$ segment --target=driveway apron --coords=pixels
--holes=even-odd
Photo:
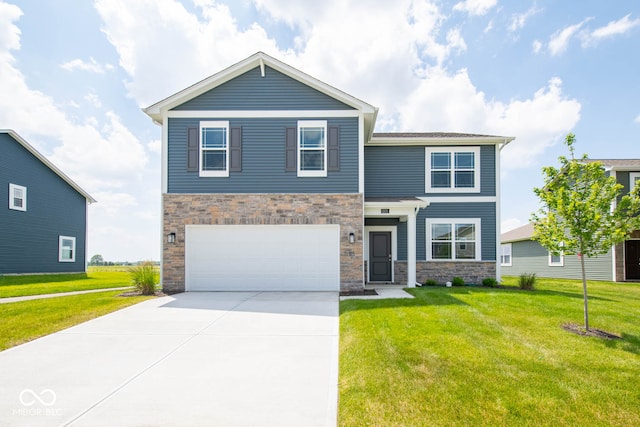
[[[337,413],[338,349],[338,294],[333,292],[217,292],[213,293],[186,293],[149,300],[0,353],[0,426],[324,426],[335,426]]]

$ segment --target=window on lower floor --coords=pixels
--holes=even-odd
[[[427,243],[427,260],[480,260],[480,219],[426,219]]]
[[[512,266],[512,245],[513,244],[510,243],[506,244],[502,244],[501,247],[500,262],[502,266]]]
[[[10,183],[9,186],[9,209],[22,211],[26,211],[27,191],[26,187]]]
[[[548,265],[551,266],[560,266],[560,267],[564,266],[564,258],[563,254],[554,254],[550,252],[549,251]]]
[[[68,236],[59,236],[59,262],[75,262],[76,242],[76,238]]]

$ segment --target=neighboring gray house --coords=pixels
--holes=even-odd
[[[0,210],[0,274],[57,273],[84,272],[86,268],[86,249],[87,204],[96,201],[13,130],[0,130],[0,199],[4,205]]]
[[[563,255],[553,256],[537,242],[532,240],[534,226],[530,223],[501,235],[501,266],[503,275],[519,275],[523,273],[535,273],[541,277],[581,279],[581,268],[579,258],[574,255]],[[614,247],[606,254],[596,257],[585,257],[585,269],[590,280],[625,281],[635,281],[640,280],[640,230],[634,232],[628,240]],[[601,161],[610,175],[615,176],[617,180],[623,187],[623,194],[627,193],[640,182],[640,160],[636,159],[609,159],[599,160],[591,159],[591,161]]]
[[[361,290],[366,282],[396,283],[412,287],[430,277],[444,283],[456,275],[474,283],[499,274],[496,257],[499,246],[499,150],[514,138],[496,136],[444,133],[373,133],[379,109],[260,52],[143,110],[162,128],[162,199],[163,221],[162,283],[166,292],[221,290]]]

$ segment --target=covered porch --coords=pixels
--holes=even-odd
[[[426,198],[412,197],[401,197],[399,198],[365,198],[364,207],[364,216],[365,220],[364,233],[365,284],[384,284],[416,287],[416,262],[417,232],[416,219],[419,210],[426,208],[429,204]]]

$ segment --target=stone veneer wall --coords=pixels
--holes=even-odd
[[[624,250],[625,242],[615,245],[615,282],[621,282],[625,281],[625,267],[624,263],[625,253],[625,248]],[[635,239],[640,238],[640,230],[637,230],[631,233],[630,238]]]
[[[359,194],[163,194],[163,237],[172,232],[176,233],[176,243],[170,244],[163,238],[163,265],[162,276],[163,290],[168,293],[184,292],[185,288],[185,226],[195,224],[230,225],[325,224],[340,224],[340,290],[353,290],[362,289],[364,285],[363,266],[363,196]],[[348,242],[349,232],[355,232],[356,242],[352,244]]]
[[[483,279],[489,277],[496,278],[496,263],[492,261],[458,262],[439,262],[417,261],[416,270],[416,280],[421,283],[428,279],[436,280],[439,284],[443,284],[457,276],[463,278],[465,283],[476,284],[481,284]],[[395,261],[394,276],[395,283],[399,283],[405,285],[407,280],[407,261]]]

